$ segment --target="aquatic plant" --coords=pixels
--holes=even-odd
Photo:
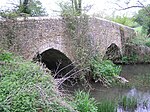
[[[88,92],[78,91],[76,93],[75,91],[75,96],[74,101],[76,109],[80,112],[97,112],[98,111],[97,104],[94,98],[90,98],[90,96]]]
[[[117,112],[117,107],[116,102],[105,100],[106,101],[102,101],[97,104],[98,110],[97,112]]]
[[[132,96],[123,96],[120,101],[119,103],[119,107],[120,105],[124,110],[128,110],[132,111],[136,109],[138,104],[138,102],[136,98]]]

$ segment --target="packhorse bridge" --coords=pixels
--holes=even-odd
[[[51,69],[56,69],[56,63],[62,59],[63,67],[72,62],[77,60],[79,58],[76,53],[77,49],[84,50],[87,54],[91,54],[93,55],[97,53],[101,54],[102,57],[108,57],[112,58],[115,53],[119,56],[124,54],[124,44],[132,38],[134,34],[134,30],[130,28],[105,20],[97,18],[81,18],[83,19],[77,18],[77,21],[62,18],[58,17],[58,18],[41,17],[35,18],[30,18],[11,20],[0,20],[0,48],[6,48],[16,53],[21,55],[27,59],[32,60],[36,58],[40,59]],[[115,52],[114,52],[110,52],[113,48]]]

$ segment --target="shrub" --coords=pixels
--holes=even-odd
[[[92,59],[91,59],[90,63],[91,65],[93,76],[93,78],[97,81],[99,81],[106,85],[108,85],[112,84],[115,80],[115,79],[114,77],[120,74],[121,70],[121,67],[114,64],[113,63],[112,61],[108,60],[103,60],[103,61],[99,59],[96,57]]]

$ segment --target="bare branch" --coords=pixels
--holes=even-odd
[[[144,6],[142,5],[135,5],[131,6],[123,7],[117,3],[113,3],[116,5],[121,9],[115,9],[121,11],[121,10],[125,10],[133,8],[144,8]]]

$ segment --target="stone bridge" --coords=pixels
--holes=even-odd
[[[13,20],[0,20],[0,47],[9,49],[10,50],[16,53],[21,55],[25,58],[31,60],[32,60],[36,57],[41,58],[42,61],[51,69],[56,69],[56,62],[58,62],[58,60],[62,60],[64,62],[63,67],[79,58],[75,53],[77,47],[79,42],[81,47],[83,45],[82,49],[86,49],[88,55],[89,54],[93,54],[98,53],[103,57],[107,56],[108,57],[114,57],[112,56],[116,54],[109,52],[113,49],[118,51],[115,51],[120,55],[124,54],[124,44],[129,41],[133,37],[134,33],[134,30],[128,27],[112,22],[102,19],[89,17],[91,18],[86,19],[86,22],[82,23],[79,17],[78,20],[74,26],[73,25],[74,29],[69,26],[68,28],[68,25],[72,23],[67,24],[65,19],[60,17],[55,18],[43,17],[34,18],[30,17],[28,19],[24,18]],[[69,33],[69,29],[74,30],[73,35]],[[75,45],[73,41],[78,40]],[[82,38],[86,38],[85,42],[85,39]]]

